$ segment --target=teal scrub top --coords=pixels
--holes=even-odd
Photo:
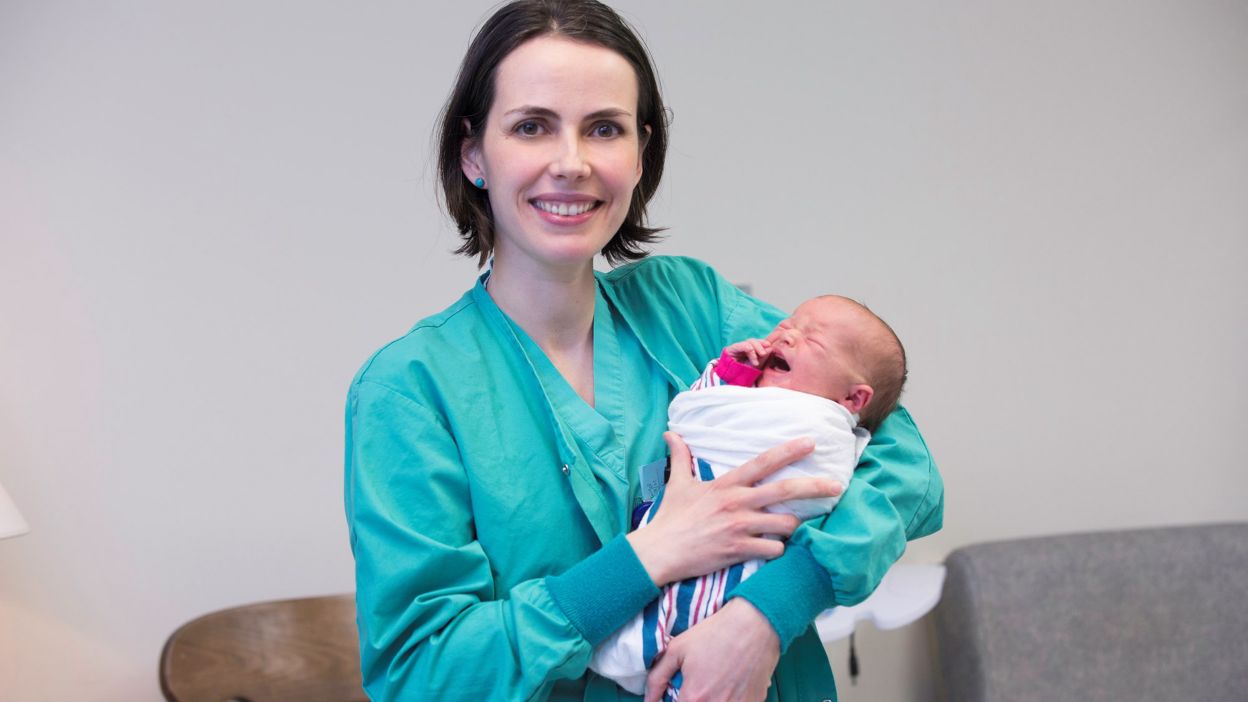
[[[345,502],[357,579],[357,605],[364,686],[373,700],[639,700],[586,668],[593,648],[659,594],[625,539],[631,512],[638,503],[639,467],[663,457],[667,405],[729,342],[765,335],[785,314],[747,295],[698,260],[676,257],[653,257],[598,275],[593,327],[595,400],[593,408],[577,396],[537,345],[492,302],[481,280],[457,302],[375,353],[352,382],[347,407]],[[835,688],[823,647],[811,623],[816,614],[835,604],[851,605],[867,597],[910,540],[940,529],[944,487],[910,414],[898,408],[876,432],[836,510],[805,523],[791,536],[784,555],[768,563],[730,594],[748,599],[776,627],[783,651],[767,699],[786,702],[836,699]]]

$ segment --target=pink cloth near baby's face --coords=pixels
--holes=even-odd
[[[737,360],[724,351],[715,366],[715,373],[728,384],[743,387],[753,387],[762,373],[762,370]]]

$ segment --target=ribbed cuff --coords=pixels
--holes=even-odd
[[[715,366],[715,372],[726,384],[743,387],[753,387],[763,371],[759,369],[737,360],[724,351]]]
[[[651,601],[661,594],[623,534],[609,541],[603,548],[570,568],[561,575],[546,577],[546,583],[552,599],[591,646],[595,646],[638,613]]]
[[[801,546],[790,543],[782,556],[767,563],[728,594],[727,599],[740,596],[751,603],[769,620],[779,637],[782,654],[795,639],[807,630],[817,615],[835,604],[835,594],[831,577],[817,562],[809,550]]]

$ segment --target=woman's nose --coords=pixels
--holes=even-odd
[[[560,142],[561,148],[552,161],[551,166],[551,172],[555,177],[562,178],[581,179],[587,177],[590,172],[589,164],[583,152],[583,146],[578,136],[570,136]]]

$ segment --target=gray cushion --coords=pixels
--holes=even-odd
[[[955,550],[946,561],[948,573],[934,620],[946,699],[953,702],[1086,700],[1091,701],[1248,701],[1248,523],[1066,535],[981,544]]]

